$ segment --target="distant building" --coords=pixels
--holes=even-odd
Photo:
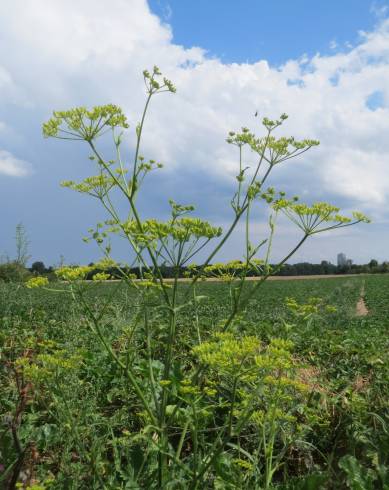
[[[351,267],[353,263],[352,259],[347,259],[346,261],[346,265],[349,267]]]
[[[343,253],[339,253],[337,256],[337,265],[339,266],[343,266],[347,265],[347,258],[345,254]]]

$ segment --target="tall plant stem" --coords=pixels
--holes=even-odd
[[[310,235],[305,234],[302,238],[289,254],[279,263],[273,271],[268,271],[265,275],[261,277],[257,283],[247,295],[244,299],[239,305],[239,307],[235,308],[227,320],[222,330],[224,332],[226,331],[235,317],[238,312],[243,310],[247,305],[249,301],[267,279],[271,276],[277,273],[291,256],[299,249],[308,237]]]
[[[130,204],[131,210],[136,221],[139,231],[143,234],[143,227],[133,199],[131,195],[127,193],[126,189],[122,185],[106,163],[102,158],[97,150],[94,145],[92,141],[88,141],[89,144],[92,150],[98,159],[101,165],[103,165],[106,170],[122,192]],[[162,275],[156,259],[151,247],[147,244],[146,248],[155,270],[157,273],[162,292],[165,298],[166,303],[170,306],[170,300],[165,288]]]
[[[146,101],[142,116],[141,121],[139,125],[136,130],[137,134],[137,140],[134,158],[133,169],[132,183],[131,194],[130,193],[131,198],[134,198],[136,191],[136,173],[139,154],[141,140],[143,129],[145,119],[146,115],[150,102],[153,92],[150,91]]]

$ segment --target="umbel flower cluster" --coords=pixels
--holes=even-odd
[[[271,121],[266,118],[263,120],[263,124],[269,133],[266,136],[258,138],[248,128],[244,127],[238,133],[231,131],[226,139],[227,143],[234,145],[240,148],[247,145],[251,150],[259,155],[263,156],[263,158],[268,164],[273,165],[281,163],[293,157],[295,157],[315,146],[320,145],[318,140],[305,139],[299,142],[292,137],[286,138],[287,137],[276,138],[269,134],[287,119],[287,115],[283,114],[279,120],[275,121]]]
[[[121,108],[110,103],[109,105],[97,106],[88,111],[85,107],[80,107],[64,111],[54,111],[53,116],[48,122],[43,125],[43,133],[45,137],[53,137],[65,139],[91,141],[101,135],[111,128],[117,127],[125,129],[129,127],[126,116],[123,113]]]
[[[293,200],[283,199],[278,199],[271,206],[277,211],[281,210],[291,221],[307,235],[312,235],[320,232],[352,225],[360,222],[369,223],[370,219],[360,212],[353,212],[351,217],[344,216],[339,214],[340,208],[324,202],[319,202],[309,205],[297,203]]]

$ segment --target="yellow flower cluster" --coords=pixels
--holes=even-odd
[[[218,398],[213,398],[212,403],[218,403],[222,409],[231,407],[233,420],[239,421],[248,416],[247,423],[262,429],[270,430],[276,420],[279,425],[292,424],[297,431],[296,407],[302,410],[310,388],[300,380],[297,374],[298,363],[293,359],[292,353],[293,343],[288,340],[275,338],[267,345],[262,344],[256,337],[252,336],[237,337],[230,333],[217,334],[212,340],[195,347],[192,351],[204,366],[206,375],[205,386],[201,392],[212,397],[218,393]],[[189,384],[188,391],[199,394],[199,389]],[[235,399],[232,407],[231,399]]]
[[[77,267],[65,266],[56,270],[55,273],[57,277],[63,280],[70,282],[80,280],[85,280],[87,276],[94,268],[94,266],[79,266]]]
[[[184,243],[197,239],[204,238],[209,239],[219,237],[222,233],[222,229],[218,227],[212,227],[209,223],[198,218],[187,217],[183,217],[178,219],[173,219],[166,222],[160,222],[154,219],[147,220],[142,222],[140,227],[138,221],[132,220],[123,223],[123,230],[132,237],[134,241],[143,246],[152,244],[158,240],[162,240],[171,237],[177,242]]]
[[[246,268],[246,264],[239,260],[235,260],[225,263],[220,262],[208,266],[204,268],[204,272],[211,275],[220,275],[237,271],[243,270]]]
[[[169,386],[171,384],[171,380],[160,380],[160,383],[159,381],[160,386],[165,387]]]
[[[92,279],[94,281],[103,281],[107,280],[111,278],[110,274],[109,274],[105,272],[100,272],[95,274]]]
[[[221,372],[231,372],[236,374],[238,369],[242,368],[244,364],[249,362],[261,351],[261,343],[255,336],[248,336],[238,339],[232,333],[220,333],[215,336],[215,340],[209,342],[205,342],[195,347],[193,351],[200,361],[202,363]]]
[[[37,276],[39,277],[34,277],[30,279],[26,282],[26,287],[31,289],[33,288],[37,288],[41,287],[46,286],[49,282],[47,277]]]
[[[90,273],[97,269],[101,271],[103,272],[97,272],[92,278],[92,280],[97,281],[101,281],[106,280],[111,278],[110,274],[103,271],[117,267],[118,264],[113,259],[107,258],[102,258],[101,260],[92,265],[88,266],[64,266],[56,270],[55,273],[59,279],[70,282],[82,280],[86,279]]]
[[[61,187],[66,187],[81,193],[85,193],[97,197],[101,196],[107,193],[115,184],[114,179],[106,175],[100,174],[101,175],[87,177],[82,181],[78,183],[73,181],[65,181],[61,182]]]
[[[272,166],[288,159],[296,156],[314,146],[319,145],[319,141],[311,139],[306,139],[298,141],[293,137],[284,137],[276,138],[270,133],[279,126],[289,117],[283,113],[278,120],[271,120],[265,117],[262,121],[263,126],[267,129],[268,133],[266,136],[258,138],[248,128],[243,127],[240,132],[229,132],[226,142],[232,144],[241,148],[247,144],[252,150],[260,155]],[[238,180],[244,177],[240,174]]]
[[[352,218],[344,216],[339,214],[340,208],[324,202],[316,202],[310,206],[301,203],[297,203],[293,200],[283,198],[275,200],[271,207],[277,211],[281,211],[307,235],[313,234],[322,231],[347,226],[361,222],[369,223],[370,219],[366,217],[363,213],[357,212],[352,212]],[[328,226],[329,222],[332,225]]]
[[[23,369],[23,373],[25,377],[35,382],[53,377],[60,370],[66,371],[76,369],[80,366],[83,358],[80,354],[74,354],[70,355],[66,350],[57,349],[50,353],[42,353],[31,359],[26,357],[23,357],[16,360],[15,365],[19,368]]]
[[[97,106],[88,111],[85,107],[79,107],[65,111],[54,111],[53,116],[49,121],[43,124],[43,135],[46,137],[57,137],[65,139],[75,139],[91,141],[96,137],[100,135],[102,131],[108,127],[129,128],[126,117],[123,113],[121,108],[112,104],[101,106]]]
[[[200,390],[199,387],[193,385],[191,380],[189,379],[185,379],[181,381],[179,389],[179,392],[184,395],[195,395],[195,396],[200,394]]]

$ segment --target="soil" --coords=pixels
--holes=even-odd
[[[356,308],[356,316],[366,316],[369,312],[367,307],[365,303],[364,297],[365,293],[364,289],[364,285],[363,285],[360,292],[360,297],[357,303]]]

